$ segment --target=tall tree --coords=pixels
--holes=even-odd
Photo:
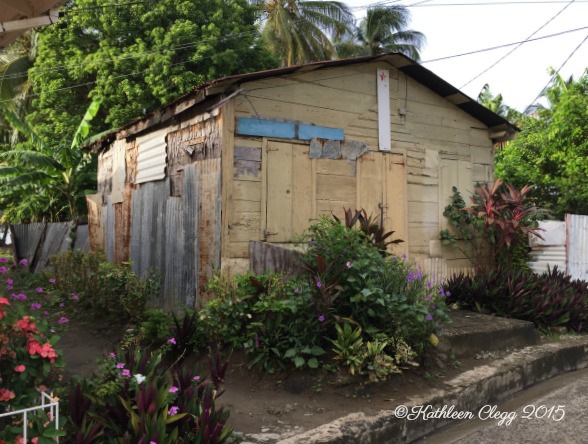
[[[337,1],[309,0],[255,0],[262,14],[263,27],[262,36],[271,51],[279,57],[283,66],[289,66],[306,62],[332,59],[335,55],[335,49],[327,33],[337,36],[350,32],[354,21],[353,15],[345,4]]]
[[[196,85],[214,78],[276,66],[276,61],[260,44],[257,25],[258,9],[244,0],[164,0],[110,4],[93,0],[79,0],[66,3],[64,22],[41,30],[37,59],[30,73],[35,92],[34,111],[28,120],[44,140],[55,145],[72,133],[93,96],[104,98],[98,120],[98,130],[120,126],[184,94]]]
[[[363,55],[375,55],[390,52],[400,52],[417,61],[420,59],[420,52],[426,41],[424,34],[407,28],[410,22],[410,12],[406,7],[399,5],[392,5],[388,6],[377,6],[367,10],[367,15],[356,29],[352,39],[338,41],[337,48],[339,57],[349,57]]]
[[[531,183],[536,186],[533,192],[533,197],[539,205],[552,211],[554,215],[562,217],[565,213],[588,214],[588,69],[578,81],[565,81],[558,76],[546,91],[545,96],[549,101],[549,106],[536,108],[532,115],[524,119],[521,132],[516,140],[510,142],[496,154],[496,175],[518,186]]]
[[[491,93],[489,84],[485,84],[477,97],[478,102],[495,113],[503,117],[513,123],[518,124],[523,117],[522,113],[513,108],[510,107],[504,103],[502,93],[495,96]]]

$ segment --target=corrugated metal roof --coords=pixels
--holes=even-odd
[[[385,61],[441,96],[451,101],[458,107],[490,128],[498,130],[505,130],[511,135],[519,131],[517,127],[504,118],[486,108],[475,100],[469,97],[428,69],[403,54],[397,53],[391,53],[383,55],[368,56],[346,59],[316,62],[293,66],[229,76],[213,80],[196,86],[193,90],[147,116],[136,120],[103,137],[99,142],[107,139],[118,133],[124,133],[124,137],[136,134],[152,126],[163,122],[201,102],[209,97],[232,92],[235,86],[246,82],[287,75],[295,73],[345,66],[376,61]]]

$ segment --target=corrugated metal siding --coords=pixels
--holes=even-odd
[[[29,261],[29,268],[37,272],[49,266],[51,256],[65,251],[71,247],[72,237],[71,232],[73,224],[69,222],[61,223],[45,223],[23,224],[11,226],[11,234],[16,254],[15,261],[25,258]],[[78,225],[76,233],[76,241],[74,247],[87,252],[89,248],[88,235],[88,225]]]
[[[562,221],[541,221],[539,224],[540,232],[542,239],[533,235],[529,235],[529,243],[531,249],[529,266],[533,272],[540,274],[556,267],[560,270],[566,271],[566,223]]]
[[[588,281],[588,216],[573,215],[567,214],[566,218],[568,241],[568,273],[575,279],[579,279]]]
[[[137,170],[136,183],[144,183],[164,179],[166,166],[166,136],[170,129],[168,128],[162,128],[158,130],[137,138],[138,148]]]

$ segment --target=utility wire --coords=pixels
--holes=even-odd
[[[503,60],[519,48],[541,30],[550,23],[556,18],[576,0],[572,0],[540,27],[531,34],[522,42],[518,44],[512,49],[507,53],[480,73],[460,87],[459,89],[462,89],[480,77],[494,67]]]
[[[559,73],[571,58],[577,51],[588,39],[588,35],[580,42],[580,43],[568,56],[562,64],[556,71],[552,76],[545,86],[542,88],[540,92],[530,104],[530,105],[526,107],[525,111],[529,110],[532,106],[543,94]]]

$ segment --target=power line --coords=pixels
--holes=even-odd
[[[526,109],[527,110],[543,95],[545,91],[551,83],[571,58],[577,51],[588,39],[588,34],[580,43],[568,56],[562,64],[556,71],[552,76],[545,86],[541,89],[540,93],[535,98]]]
[[[462,6],[492,6],[515,5],[532,5],[568,3],[569,0],[511,0],[507,1],[497,1],[475,2],[445,3],[439,3],[419,2],[408,5],[400,5],[408,8],[421,7]],[[386,1],[348,8],[352,11],[359,11],[369,9],[394,3],[397,3],[403,0],[394,0],[390,1]],[[575,3],[588,3],[588,0],[576,0]]]
[[[576,0],[572,0],[568,3],[564,7],[530,35],[522,42],[516,46],[511,50],[476,76],[460,87],[462,89],[480,77],[494,67],[503,60],[519,48],[531,38],[556,18]]]
[[[560,32],[522,41],[515,42],[496,46],[468,52],[455,55],[447,56],[419,62],[419,64],[431,63],[475,54],[490,51],[507,47],[527,42],[537,41],[545,39],[559,36],[579,31],[588,29],[588,26],[582,27]]]

